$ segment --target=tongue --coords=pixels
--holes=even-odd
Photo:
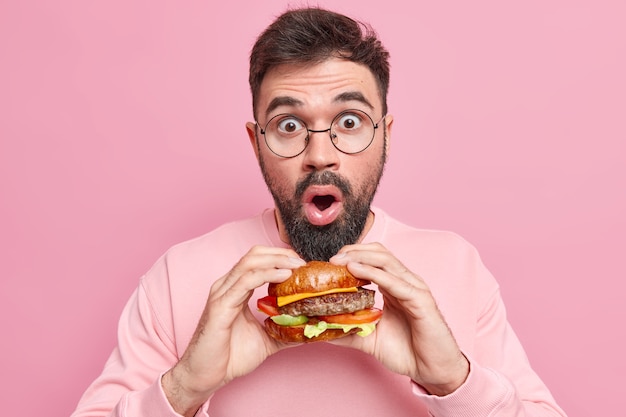
[[[341,208],[341,203],[336,200],[331,196],[321,196],[313,199],[313,201],[304,204],[304,211],[308,221],[312,224],[318,226],[323,226],[332,223],[339,215]]]

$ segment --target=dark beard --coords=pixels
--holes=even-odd
[[[349,182],[337,174],[331,171],[314,171],[296,184],[295,196],[287,196],[271,179],[267,173],[263,157],[259,158],[260,167],[267,186],[273,198],[282,220],[291,246],[305,261],[320,260],[327,261],[339,251],[344,246],[357,243],[363,232],[370,211],[370,207],[382,176],[387,157],[386,140],[386,129],[385,132],[385,145],[378,164],[371,170],[375,172],[356,194]],[[343,208],[342,213],[333,223],[323,226],[317,226],[310,224],[302,212],[301,202],[303,193],[311,185],[335,185],[343,194]],[[259,142],[257,137],[257,148]]]
[[[327,261],[339,251],[343,246],[357,242],[363,231],[369,212],[374,193],[365,193],[355,196],[349,183],[336,174],[329,171],[313,172],[297,184],[295,198],[290,200],[274,198],[292,247],[302,258],[308,261],[313,260],[322,260]],[[302,213],[302,209],[300,204],[303,193],[311,185],[330,185],[335,186],[340,189],[343,195],[343,212],[333,223],[322,226],[311,225]],[[368,183],[367,190],[372,189]]]

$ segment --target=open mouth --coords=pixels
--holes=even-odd
[[[334,186],[330,185],[311,185],[304,193],[302,200],[304,213],[308,221],[312,224],[318,226],[323,226],[332,223],[340,215],[342,208],[342,195],[340,190]]]
[[[317,195],[319,196],[315,196],[312,200],[312,203],[315,205],[318,210],[323,211],[330,207],[332,203],[336,201],[335,197],[331,195]]]

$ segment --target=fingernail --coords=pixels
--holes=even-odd
[[[289,269],[277,269],[276,272],[276,276],[279,278],[288,278],[292,273],[293,272]]]
[[[363,264],[359,262],[350,262],[349,265],[352,268],[361,269],[363,268]]]
[[[305,265],[306,263],[305,261],[299,258],[289,257],[289,261],[294,264],[300,266]]]

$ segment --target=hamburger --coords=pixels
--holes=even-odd
[[[320,261],[310,261],[305,265],[294,270],[290,278],[281,283],[268,285],[268,296],[261,298],[257,301],[258,309],[270,316],[264,321],[266,332],[276,340],[287,343],[302,343],[331,340],[353,334],[367,336],[375,330],[375,325],[382,315],[382,310],[373,307],[375,291],[361,287],[371,282],[354,277],[346,267]]]

